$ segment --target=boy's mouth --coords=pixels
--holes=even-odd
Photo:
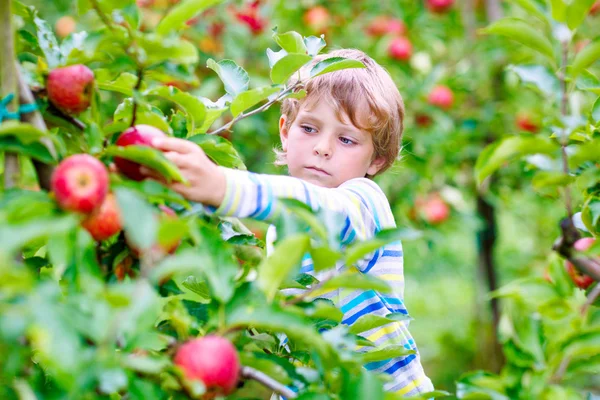
[[[329,176],[330,174],[326,171],[317,167],[312,166],[310,167],[305,167],[307,170],[315,172],[315,173]]]

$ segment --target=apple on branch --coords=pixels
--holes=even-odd
[[[174,358],[174,364],[182,369],[185,377],[189,380],[196,380],[200,381],[205,385],[207,392],[204,398],[213,398],[214,395],[228,395],[234,391],[240,376],[240,363],[236,349],[230,341],[220,336],[210,335],[203,337],[191,340],[183,344],[177,351]]]
[[[141,124],[129,128],[120,135],[116,142],[116,145],[124,147],[131,145],[139,145],[152,147],[151,143],[154,138],[166,136],[164,132],[152,126]],[[114,163],[120,172],[132,180],[141,181],[147,177],[141,172],[142,165],[138,163],[118,157],[114,157]]]
[[[109,184],[109,177],[108,172],[104,164],[92,156],[87,154],[77,154],[69,157],[62,161],[54,171],[51,180],[51,189],[60,207],[66,210],[84,213],[89,213],[93,211],[101,205],[107,196]]]
[[[565,263],[565,267],[574,284],[578,287],[585,290],[592,284],[596,281],[593,278],[580,272],[568,259]],[[589,249],[595,243],[595,238],[583,238],[578,240],[574,243],[573,248],[578,251],[585,251]]]
[[[53,69],[48,76],[46,87],[49,101],[62,111],[71,114],[77,114],[83,112],[89,107],[93,90],[94,78],[93,72],[87,66],[80,64],[65,67]]]

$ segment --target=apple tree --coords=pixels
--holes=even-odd
[[[322,293],[337,288],[391,290],[386,282],[356,273],[353,264],[385,243],[415,236],[414,230],[384,230],[376,239],[343,248],[337,236],[339,217],[323,211],[318,216],[302,205],[288,201],[276,223],[280,236],[270,257],[265,257],[264,244],[237,219],[217,217],[200,204],[191,203],[155,180],[141,179],[140,168],[151,169],[169,181],[187,183],[179,171],[160,151],[152,147],[152,138],[166,135],[186,139],[200,146],[216,164],[245,170],[241,156],[223,134],[239,121],[262,112],[288,96],[304,96],[303,81],[288,85],[287,80],[326,46],[323,36],[303,36],[294,31],[273,32],[271,40],[279,49],[263,51],[264,75],[251,80],[247,71],[231,59],[206,59],[206,67],[220,79],[221,96],[211,99],[187,92],[188,85],[198,85],[199,53],[188,31],[196,18],[208,15],[220,0],[188,0],[172,2],[150,18],[143,9],[146,1],[78,0],[79,17],[91,28],[74,33],[72,20],[61,20],[57,37],[37,9],[16,1],[1,1],[2,32],[0,149],[3,153],[3,187],[0,198],[0,396],[5,399],[109,398],[113,399],[186,398],[269,398],[273,395],[307,399],[393,399],[401,396],[382,391],[386,376],[377,376],[362,368],[363,364],[408,355],[414,352],[401,346],[376,347],[360,333],[407,317],[396,313],[384,318],[363,317],[351,326],[341,324],[342,313],[329,301],[315,299]],[[362,68],[359,62],[338,58],[315,63],[309,78],[345,68]],[[322,281],[296,272],[305,253],[313,255],[316,271],[330,271]],[[334,274],[338,261],[351,266],[347,272]],[[301,289],[301,294],[285,295],[281,288]],[[251,10],[237,16],[249,22]],[[434,392],[427,397],[443,396],[445,392]]]

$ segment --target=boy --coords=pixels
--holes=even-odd
[[[216,208],[216,214],[267,220],[277,213],[277,198],[294,198],[307,204],[316,210],[324,206],[345,216],[345,225],[340,234],[344,245],[373,237],[380,229],[396,227],[386,196],[370,178],[388,169],[397,158],[403,129],[404,107],[402,98],[389,74],[366,54],[357,50],[339,50],[316,58],[312,64],[330,56],[360,60],[367,67],[332,72],[309,80],[306,85],[307,96],[302,99],[285,99],[279,124],[282,150],[278,152],[278,163],[287,165],[291,177],[264,175],[219,167],[212,163],[200,148],[191,142],[174,138],[154,139],[153,146],[164,151],[167,158],[174,162],[190,182],[189,187],[175,182],[169,186],[189,199]],[[393,312],[407,313],[403,300],[403,261],[401,244],[397,242],[383,247],[357,265],[362,273],[372,274],[389,282],[394,294],[383,295],[374,291],[339,290],[326,294],[344,312],[343,323],[351,326],[359,317],[369,314],[384,316]],[[407,396],[434,390],[431,382],[424,373],[417,354],[366,364],[366,369],[389,373],[392,379],[386,385],[386,389]],[[416,345],[408,331],[406,322],[397,322],[362,333],[365,337],[378,345],[399,344],[416,351]],[[314,273],[311,260],[304,260],[301,272]],[[301,77],[309,71],[310,65],[301,69]]]

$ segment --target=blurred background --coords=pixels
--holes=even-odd
[[[194,71],[178,71],[181,79],[167,83],[216,101],[222,90],[218,76],[206,67],[206,59],[232,59],[248,71],[252,86],[268,85],[268,63],[265,48],[278,49],[271,37],[273,28],[280,32],[294,30],[304,35],[324,35],[330,49],[346,47],[363,49],[390,72],[406,102],[406,119],[402,155],[394,168],[376,179],[389,198],[398,225],[422,230],[425,234],[418,240],[405,243],[406,304],[414,320],[409,327],[420,349],[424,367],[439,389],[454,390],[454,382],[463,371],[481,368],[498,372],[502,361],[494,336],[494,314],[488,291],[518,278],[543,274],[552,243],[560,232],[556,223],[565,212],[557,193],[537,187],[528,175],[527,162],[507,165],[479,192],[474,179],[474,164],[482,149],[499,136],[514,133],[549,134],[543,130],[548,105],[543,96],[521,88],[517,74],[506,67],[512,63],[534,62],[536,55],[520,46],[483,35],[479,30],[500,16],[523,16],[523,12],[510,2],[476,1],[367,0],[329,1],[306,0],[288,1],[280,0],[244,1],[229,1],[188,22],[186,37],[200,49],[201,60]],[[278,129],[279,107],[241,121],[224,135],[231,140],[251,171],[286,174],[285,168],[275,167],[273,148],[279,144]],[[34,5],[62,37],[96,24],[94,12],[79,16],[77,0],[24,0],[26,4]],[[143,26],[153,27],[177,0],[136,0],[143,11]],[[590,15],[574,39],[575,46],[600,35],[600,16]],[[229,122],[227,114],[215,122],[213,129]],[[254,223],[251,227],[261,235],[266,227]]]

